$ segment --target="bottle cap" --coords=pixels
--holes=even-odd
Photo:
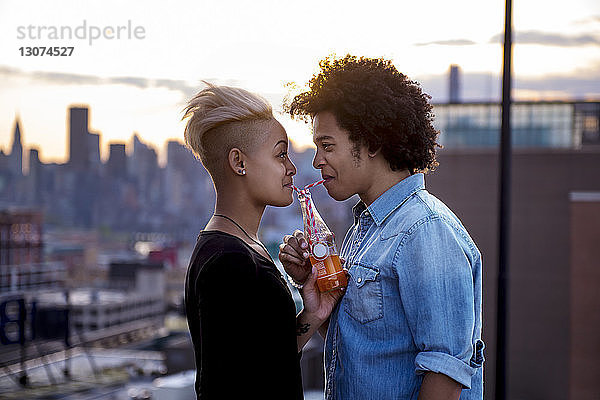
[[[312,252],[316,259],[323,259],[327,256],[328,252],[327,247],[324,243],[318,242],[313,245]]]

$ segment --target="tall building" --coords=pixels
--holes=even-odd
[[[100,145],[100,135],[89,131],[89,109],[86,107],[78,107],[74,106],[69,108],[69,165],[76,171],[86,171],[91,170],[95,172],[99,172],[101,164],[99,147]]]
[[[106,165],[108,175],[114,178],[125,178],[128,176],[127,165],[126,144],[122,143],[111,143],[109,146],[109,158]]]
[[[100,155],[100,135],[95,133],[90,132],[88,136],[88,157],[90,169],[94,172],[99,173],[102,165]]]
[[[461,102],[460,95],[460,67],[457,65],[451,65],[449,71],[449,103],[455,104]]]
[[[28,204],[38,206],[42,204],[42,177],[43,165],[39,158],[39,150],[32,148],[29,151],[29,173],[27,179],[26,199]]]
[[[83,171],[88,169],[89,157],[89,145],[90,145],[88,137],[88,107],[69,107],[69,163],[74,170]]]
[[[160,169],[158,165],[158,158],[155,149],[145,144],[141,141],[136,133],[133,138],[133,151],[131,155],[128,159],[128,172],[136,181],[136,187],[141,197],[146,204],[154,205],[160,203]]]
[[[21,134],[19,117],[17,117],[15,121],[15,127],[13,133],[13,142],[11,147],[11,151],[9,165],[10,163],[10,169],[13,174],[18,177],[22,176],[23,158],[23,148]]]

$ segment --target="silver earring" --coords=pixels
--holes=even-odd
[[[246,174],[246,170],[239,170],[239,174],[240,172],[243,176],[244,175]]]

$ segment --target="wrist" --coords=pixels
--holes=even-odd
[[[294,287],[299,290],[302,290],[304,287],[304,283],[299,283],[294,280],[291,276],[292,275],[287,275],[287,278],[290,284]]]
[[[305,306],[300,312],[298,316],[300,321],[304,323],[309,323],[316,328],[320,326],[328,319],[328,315],[326,316],[320,315],[319,311],[308,311]]]
[[[313,312],[307,311],[306,308],[303,308],[298,315],[297,320],[302,322],[303,323],[309,323],[311,326],[318,327],[324,322]]]

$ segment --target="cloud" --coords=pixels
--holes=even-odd
[[[600,39],[592,35],[586,34],[571,36],[558,33],[535,31],[522,31],[520,32],[516,32],[513,38],[513,42],[517,44],[535,44],[551,46],[568,47],[575,47],[587,45],[600,45]],[[502,43],[504,35],[501,33],[493,36],[489,41],[489,43]]]
[[[0,66],[0,75],[11,77],[17,77],[37,79],[57,84],[97,84],[101,82],[101,78],[96,76],[76,74],[36,71],[38,72],[28,72],[18,69],[5,66]]]
[[[165,88],[167,89],[181,92],[185,99],[189,98],[196,93],[201,85],[200,81],[198,86],[190,86],[187,82],[180,80],[162,79],[158,79],[154,81],[155,87]]]
[[[192,86],[188,82],[181,80],[159,79],[151,79],[136,77],[116,77],[104,78],[92,75],[37,71],[29,72],[14,68],[0,65],[0,76],[29,78],[46,82],[46,83],[64,85],[84,85],[89,84],[93,85],[106,84],[118,84],[130,86],[143,89],[148,88],[164,88],[180,92],[185,99],[197,92],[200,83],[196,86]],[[211,79],[206,80],[211,82]]]
[[[115,77],[106,79],[108,82],[114,84],[119,84],[128,85],[144,89],[150,87],[151,83],[148,79],[135,77]]]
[[[442,40],[420,43],[414,44],[417,46],[440,45],[451,46],[457,46],[474,45],[477,43],[476,42],[466,39],[452,39],[448,40]]]
[[[585,46],[587,45],[600,46],[600,37],[588,34],[572,35],[567,35],[559,33],[536,31],[520,31],[514,33],[513,42],[517,44],[536,44],[549,46],[570,47]],[[449,39],[418,43],[414,46],[427,46],[431,45],[454,46],[465,46],[474,45],[478,43],[468,39]],[[502,43],[504,34],[500,33],[490,38],[489,43]],[[600,22],[600,16],[593,16],[580,21],[581,23]]]
[[[574,21],[573,22],[574,25],[580,25],[595,24],[600,23],[600,15],[593,15],[595,16],[590,16],[585,18]]]

